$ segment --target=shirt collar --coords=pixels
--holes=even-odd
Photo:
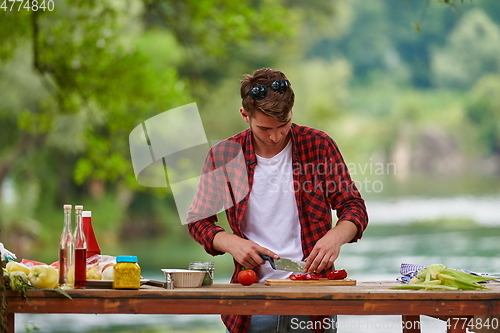
[[[245,136],[245,147],[248,147],[248,149],[245,149],[244,153],[246,164],[250,166],[254,166],[257,164],[257,160],[253,144],[253,133],[251,129],[247,129],[247,132]],[[297,137],[296,128],[297,125],[293,122],[290,129],[292,144],[292,150],[295,161],[298,157],[298,152],[296,148]]]

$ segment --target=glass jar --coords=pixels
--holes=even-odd
[[[206,271],[206,273],[202,283],[202,286],[209,286],[213,284],[214,276],[214,262],[208,261],[194,261],[196,262],[191,262],[189,265],[189,270],[195,270]]]
[[[114,272],[113,289],[140,289],[141,272],[140,266],[138,265],[138,261],[137,256],[131,256],[128,255],[124,256],[116,256],[116,263],[114,267]]]

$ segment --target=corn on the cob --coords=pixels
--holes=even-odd
[[[393,287],[389,288],[392,289],[401,289],[428,290],[458,290],[458,288],[440,284],[434,285],[436,284],[406,284],[401,286]]]
[[[478,282],[484,282],[492,279],[471,274],[447,268],[446,266],[439,264],[428,266],[428,267],[419,271],[416,276],[410,280],[409,284],[391,288],[392,289],[430,289],[453,290],[466,290],[489,289],[484,286],[478,284]]]
[[[469,283],[471,282],[461,280],[449,275],[440,273],[438,277],[442,282],[442,284],[455,287],[458,289],[465,290],[487,289],[486,287],[479,285],[475,283]]]
[[[486,281],[487,281],[495,279],[490,277],[485,277],[467,273],[465,272],[460,271],[453,269],[447,268],[440,272],[449,275],[463,281],[467,281],[471,283],[485,282]]]
[[[436,279],[437,274],[448,268],[441,264],[435,264],[427,267],[417,272],[417,277],[422,279],[423,278],[427,281],[428,281],[430,277],[432,279]]]

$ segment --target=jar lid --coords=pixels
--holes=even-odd
[[[116,261],[117,263],[122,262],[128,262],[137,263],[138,261],[138,260],[137,256],[125,255],[121,255],[116,257]]]
[[[212,267],[214,266],[214,262],[210,261],[194,261],[194,262],[189,263],[190,267],[196,266],[194,267]]]

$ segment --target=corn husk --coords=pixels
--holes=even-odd
[[[483,277],[448,268],[441,264],[434,264],[418,271],[416,277],[411,279],[407,285],[393,287],[390,289],[405,289],[444,290],[470,290],[489,289],[484,286],[478,283],[488,281],[494,279],[489,277]]]

